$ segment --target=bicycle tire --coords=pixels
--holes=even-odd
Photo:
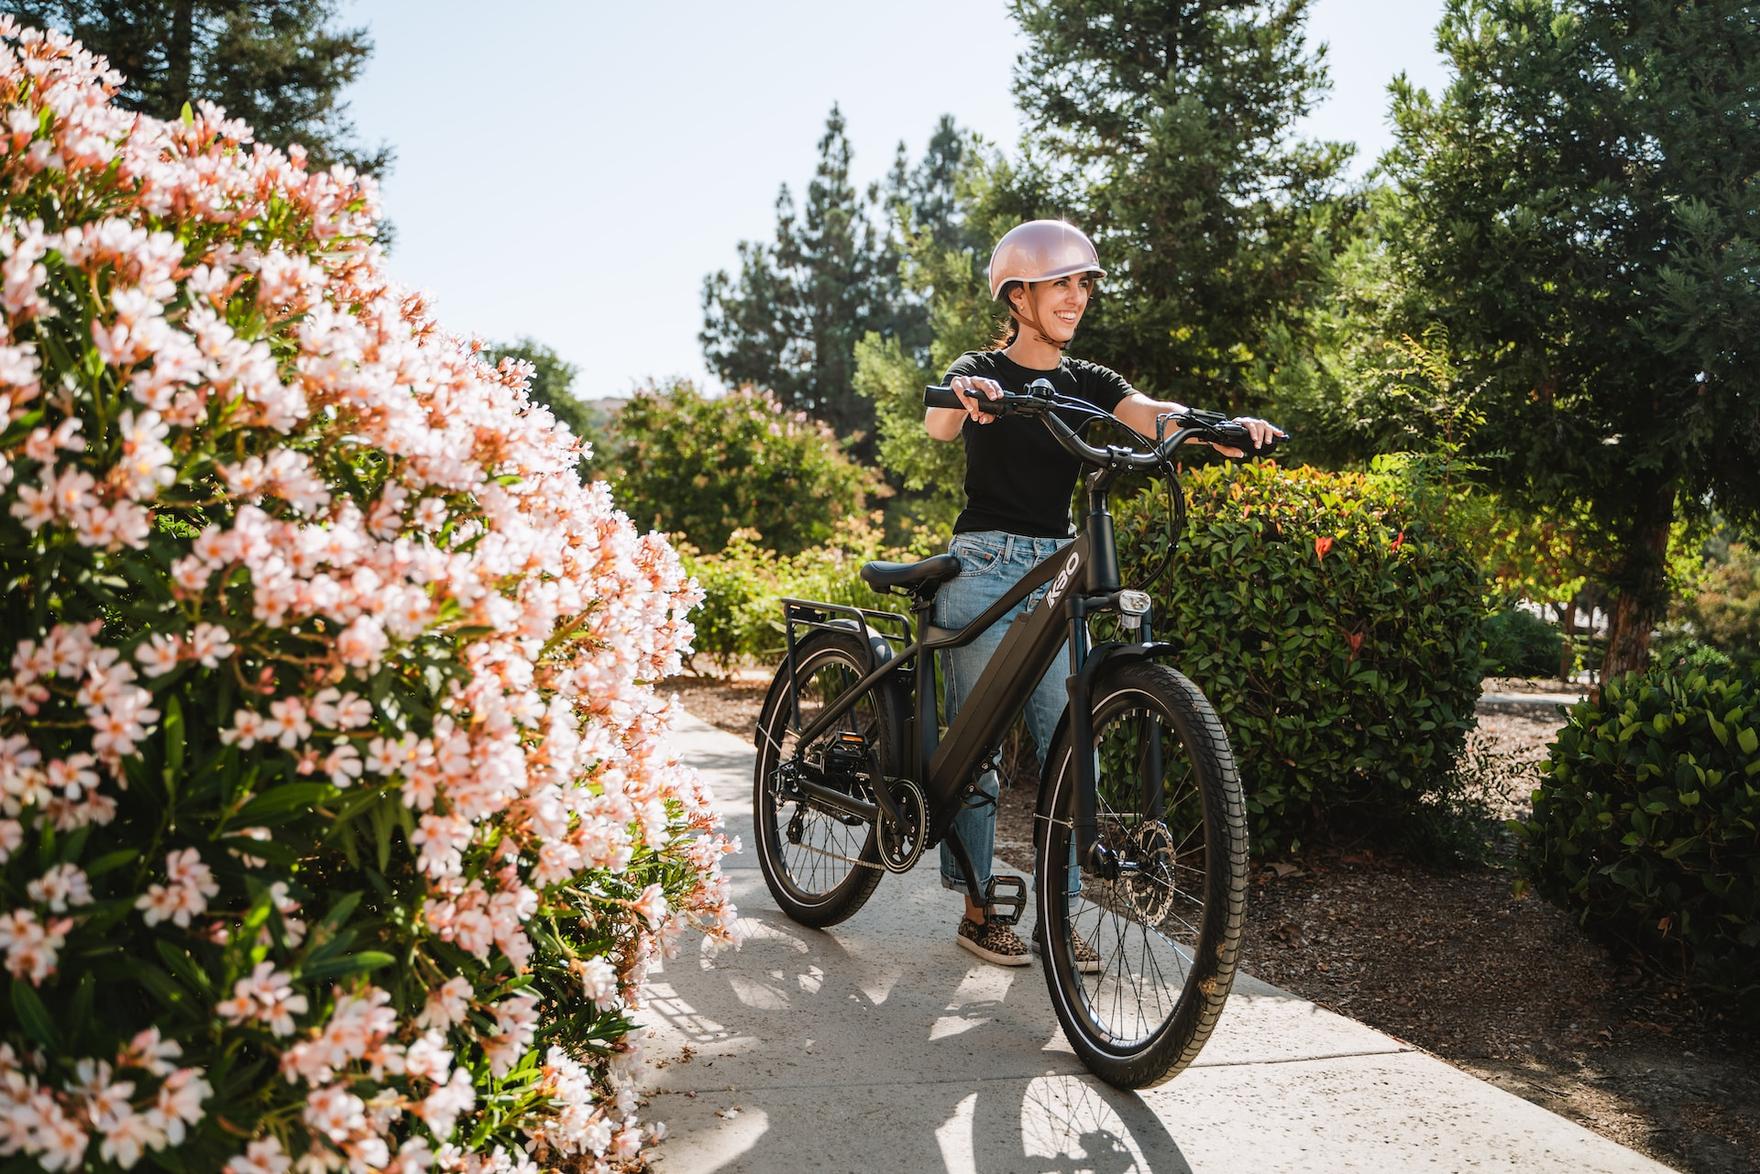
[[[769,891],[781,910],[797,923],[820,928],[842,922],[861,908],[884,875],[874,824],[863,820],[858,827],[798,796],[789,797],[777,769],[797,753],[786,667],[779,669],[767,693],[756,729],[757,758],[754,777],[753,810],[757,856]],[[810,723],[812,713],[869,672],[870,657],[856,637],[820,630],[802,641],[796,652],[796,672],[801,684],[802,725]],[[903,759],[905,703],[895,682],[881,681],[828,734],[851,730],[862,733],[868,744],[870,776],[879,778],[899,775]],[[821,752],[825,739],[804,751],[809,758]]]
[[[1121,863],[1114,876],[1103,876],[1084,862],[1075,892],[1069,869],[1076,777],[1074,748],[1066,728],[1052,756],[1040,802],[1035,861],[1039,932],[1045,934],[1046,980],[1055,1012],[1067,1039],[1091,1072],[1113,1086],[1138,1090],[1170,1080],[1194,1060],[1217,1024],[1236,972],[1245,911],[1247,844],[1243,793],[1226,735],[1214,710],[1194,683],[1166,666],[1134,661],[1103,669],[1092,691],[1094,746],[1100,765],[1096,808],[1102,840]],[[1083,974],[1076,957],[1075,934],[1101,957]]]

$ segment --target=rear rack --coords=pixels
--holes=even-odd
[[[881,636],[893,649],[908,646],[910,638],[910,620],[900,613],[827,602],[784,597],[781,601],[784,615],[785,656],[793,729],[798,733],[801,727],[796,679],[797,626],[805,630],[851,631],[847,625],[832,622],[834,618],[853,620],[860,634],[864,649],[870,648],[875,635]]]

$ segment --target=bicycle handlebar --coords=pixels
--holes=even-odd
[[[1024,393],[1006,392],[999,399],[971,396],[981,412],[998,417],[1015,413],[1040,417],[1063,448],[1077,459],[1095,466],[1145,469],[1163,466],[1176,447],[1193,438],[1243,450],[1249,456],[1265,455],[1275,446],[1275,438],[1262,446],[1255,446],[1249,431],[1220,413],[1189,409],[1173,418],[1183,427],[1147,452],[1111,446],[1100,448],[1085,443],[1070,426],[1048,409],[1056,407],[1072,407],[1098,413],[1102,410],[1081,400],[1072,400],[1058,394],[1047,379],[1035,380]],[[929,385],[924,391],[924,406],[964,410],[964,405],[948,385]]]

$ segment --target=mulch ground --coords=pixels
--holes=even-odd
[[[1254,865],[1243,965],[1255,976],[1448,1060],[1472,1074],[1676,1168],[1713,1174],[1760,1170],[1760,1042],[1725,1027],[1664,978],[1616,956],[1584,934],[1572,916],[1533,895],[1515,896],[1508,840],[1497,841],[1487,863],[1454,870],[1428,868],[1403,858],[1332,847]],[[1556,716],[1538,707],[1483,707],[1468,755],[1488,803],[1499,817],[1523,813],[1533,771],[1556,727]],[[693,715],[749,738],[763,694],[760,681],[678,678],[667,682]],[[1013,866],[1031,870],[1032,787],[1007,786],[999,812],[999,854]],[[1486,683],[1502,693],[1542,691],[1546,685],[1502,681]]]

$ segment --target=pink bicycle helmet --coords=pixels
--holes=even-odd
[[[1041,219],[1020,224],[1003,236],[994,249],[988,268],[991,297],[999,298],[1004,287],[1009,281],[1038,282],[1085,272],[1104,276],[1095,247],[1083,232],[1064,221]]]

